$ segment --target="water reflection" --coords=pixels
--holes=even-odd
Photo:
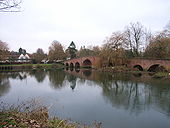
[[[49,79],[50,85],[54,90],[60,89],[64,87],[68,87],[72,90],[76,90],[80,92],[85,91],[79,90],[79,85],[84,85],[82,86],[90,85],[91,88],[94,85],[101,89],[101,93],[100,94],[104,100],[105,103],[110,105],[112,109],[113,108],[122,109],[126,111],[135,115],[139,115],[143,112],[148,110],[152,108],[170,117],[170,99],[169,101],[170,93],[170,81],[167,79],[163,80],[150,78],[151,77],[140,74],[116,74],[103,72],[99,72],[91,70],[79,70],[81,69],[71,70],[69,69],[64,71],[60,70],[52,71],[45,71],[41,70],[37,71],[22,72],[0,73],[0,97],[4,96],[5,94],[9,93],[10,87],[10,79],[16,79],[20,81],[27,78],[34,77],[38,83],[46,84],[44,79]],[[73,93],[77,96],[81,95],[81,93],[77,94]],[[75,95],[69,94],[73,97]],[[84,90],[89,91],[91,90]],[[71,92],[69,88],[70,93]]]
[[[0,74],[0,97],[3,96],[9,92],[10,88],[10,83],[7,75],[5,74]]]
[[[132,83],[115,81],[109,86],[104,86],[103,89],[103,95],[106,99],[108,101],[112,104],[113,107],[122,108],[123,108],[130,111],[131,112],[135,112],[133,113],[138,114],[144,110],[149,103],[147,98],[147,94],[145,92],[145,88],[147,91],[147,86],[146,88],[142,86],[140,88],[137,83]]]
[[[35,70],[29,73],[31,74],[29,75],[34,76],[38,83],[42,83],[44,80],[46,76],[47,72],[43,70]]]
[[[83,70],[83,75],[87,77],[90,77],[92,75],[92,71],[90,70]]]
[[[30,75],[29,72],[24,71],[22,72],[9,72],[5,74],[8,74],[8,77],[13,79],[17,79],[21,80],[21,81],[25,79]]]
[[[48,75],[50,82],[50,86],[54,88],[55,89],[62,88],[64,84],[63,84],[65,77],[65,73],[61,70],[58,70],[54,71],[50,71],[49,70]]]
[[[156,80],[150,77],[142,76],[142,74],[115,74],[99,72],[95,72],[90,70],[79,70],[81,71],[77,73],[72,71],[73,72],[65,71],[70,74],[69,75],[68,80],[71,84],[71,88],[75,88],[76,84],[76,77],[78,77],[83,80],[84,79],[91,80],[97,83],[102,89],[102,94],[105,100],[110,103],[113,107],[120,108],[118,109],[122,108],[129,111],[131,113],[135,113],[133,114],[137,115],[150,108],[155,105],[155,109],[159,109],[162,113],[166,113],[167,116],[170,116],[170,99],[169,101],[170,93],[170,87],[169,80],[159,81],[161,80]]]

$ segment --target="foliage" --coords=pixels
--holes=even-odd
[[[92,53],[93,51],[87,48],[84,47],[86,46],[80,48],[80,49],[77,53],[78,58],[79,57],[90,56],[94,53]]]
[[[170,38],[165,34],[167,33],[162,32],[160,33],[154,37],[153,38],[147,47],[144,54],[145,57],[159,58],[170,59]]]
[[[44,53],[43,49],[39,48],[38,48],[36,52],[37,53],[33,53],[32,58],[33,59],[38,63],[42,63],[40,62],[48,56]]]
[[[70,59],[77,57],[76,56],[77,51],[76,46],[73,41],[72,41],[67,50],[66,51],[67,54]]]
[[[108,38],[106,38],[105,43],[102,48],[100,55],[100,56],[102,59],[105,66],[111,66],[119,64],[123,64],[123,63],[125,56],[125,51],[126,45],[124,39],[124,34],[120,32],[115,32]]]
[[[1,107],[7,109],[1,109],[0,112],[0,127],[5,128],[11,127],[12,128],[90,128],[90,126],[87,126],[76,123],[70,120],[61,119],[56,117],[50,119],[49,116],[48,111],[48,107],[50,106],[42,106],[42,104],[40,100],[38,99],[33,99],[33,100],[21,103],[20,105],[16,106],[11,105],[10,108],[8,104],[5,104],[1,102]],[[95,122],[93,128],[100,128],[101,126],[101,124]],[[2,106],[3,105],[5,106]]]
[[[0,40],[0,60],[4,60],[9,58],[6,57],[8,57],[10,53],[9,52],[9,48],[7,43]]]
[[[21,48],[19,48],[18,52],[19,50],[19,54],[21,54],[25,55],[26,54],[26,50]]]
[[[48,56],[49,60],[54,61],[61,60],[65,60],[66,59],[66,55],[63,49],[63,46],[57,41],[53,41],[53,42],[49,48],[49,52]]]
[[[84,45],[83,48],[82,46],[78,52],[77,53],[78,58],[79,57],[92,56],[99,56],[99,55],[101,51],[99,46],[88,46],[87,49]]]

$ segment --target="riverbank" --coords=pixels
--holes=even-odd
[[[19,112],[15,110],[9,110],[11,111],[6,111],[0,112],[0,128],[75,128],[79,126],[77,123],[71,123],[67,120],[63,120],[58,118],[48,119],[48,114],[47,116],[46,112],[41,111],[37,112],[33,112],[29,113]]]
[[[34,105],[32,104],[31,106],[24,103],[24,104],[14,108],[10,108],[6,110],[0,110],[0,128],[101,128],[101,124],[96,122],[92,125],[94,126],[89,126],[80,124],[67,119],[61,119],[57,117],[51,118],[49,118],[48,109],[47,107],[42,107]],[[32,107],[34,108],[34,109],[32,111],[30,107]],[[35,108],[34,107],[36,106],[36,108]]]
[[[96,70],[103,72],[118,73],[128,73],[137,74],[141,74],[147,77],[157,78],[161,78],[170,79],[170,73],[168,72],[155,72],[141,71],[133,69],[128,68],[125,66],[117,66],[113,67],[106,67],[99,69]]]
[[[65,67],[61,64],[19,64],[11,65],[13,64],[9,65],[0,65],[0,71],[16,71],[29,70],[44,69],[48,70],[51,69],[61,69]]]

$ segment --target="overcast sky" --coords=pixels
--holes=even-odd
[[[17,51],[21,47],[25,49],[30,53],[35,52],[37,48],[42,48],[46,52],[48,52],[48,48],[51,44],[53,40],[57,40],[66,47],[73,41],[74,41],[77,47],[80,48],[80,46],[97,45],[102,45],[105,37],[110,36],[112,32],[119,31],[123,30],[125,26],[129,25],[132,22],[136,22],[138,21],[153,32],[155,32],[163,29],[170,19],[170,0],[22,0],[21,8],[21,12],[17,12],[13,13],[9,12],[8,13],[0,12],[0,40],[4,41],[8,43],[11,50]]]

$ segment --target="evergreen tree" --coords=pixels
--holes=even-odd
[[[68,51],[69,55],[71,59],[75,58],[76,56],[77,51],[76,46],[73,41],[72,41],[67,50],[65,51]]]

